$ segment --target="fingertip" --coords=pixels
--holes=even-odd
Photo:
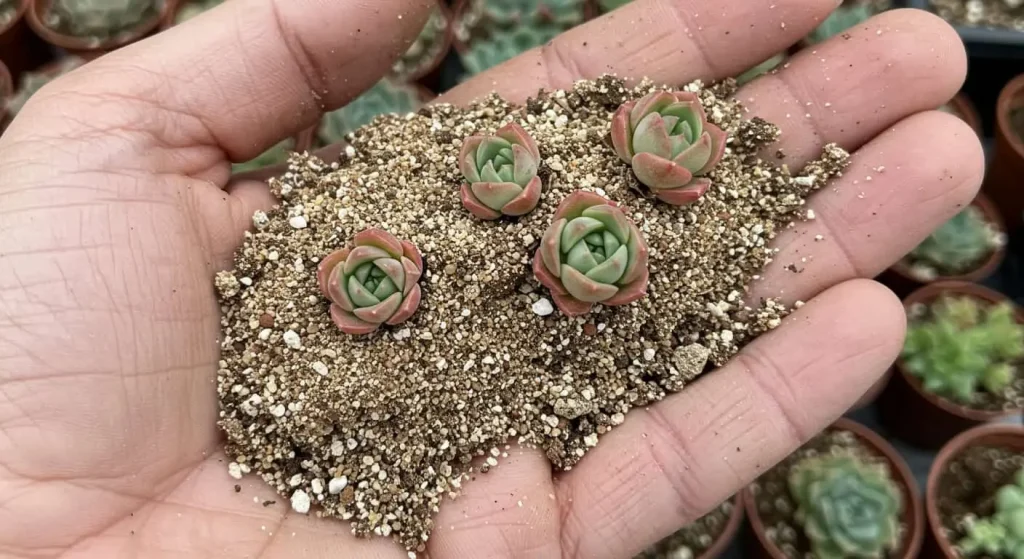
[[[946,98],[951,97],[961,88],[966,78],[967,70],[967,53],[963,42],[956,30],[942,18],[926,10],[910,8],[901,8],[884,12],[869,20],[868,24],[877,36],[892,32],[897,34],[890,49],[890,53],[896,62],[902,62],[903,66],[925,69],[935,78],[937,91],[943,93]]]

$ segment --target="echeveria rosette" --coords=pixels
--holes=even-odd
[[[494,220],[503,216],[521,216],[533,210],[540,200],[542,183],[537,173],[540,162],[540,153],[535,141],[522,127],[515,123],[511,123],[499,129],[494,136],[475,136],[465,139],[460,155],[460,168],[467,182],[461,189],[462,204],[474,215],[484,220]]]
[[[418,283],[423,271],[422,257],[414,245],[407,241],[400,241],[382,229],[368,229],[354,236],[353,246],[331,253],[320,262],[318,269],[318,280],[322,292],[332,302],[331,311],[332,319],[341,330],[350,334],[367,334],[376,330],[383,324],[394,325],[404,322],[414,314],[421,301],[421,290]]]
[[[724,153],[726,138],[725,132],[708,122],[699,98],[691,92],[671,92],[658,91],[622,105],[613,117],[611,135],[613,147],[623,161],[630,164],[639,181],[647,186],[658,199],[673,205],[687,205],[699,199],[711,185],[710,180],[701,176],[710,171],[721,159]]]
[[[595,303],[611,306],[624,305],[642,298],[646,293],[649,278],[648,265],[648,248],[639,230],[617,205],[601,196],[585,191],[577,191],[564,199],[555,211],[552,224],[545,233],[533,261],[533,270],[538,280],[550,290],[556,306],[567,316],[578,316],[589,312]]]

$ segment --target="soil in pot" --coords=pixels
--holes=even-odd
[[[720,555],[737,533],[743,514],[742,502],[737,496],[725,501],[712,511],[657,543],[638,555],[633,559],[714,559]]]
[[[933,530],[939,529],[936,535],[946,557],[970,557],[978,559],[1002,559],[1003,555],[999,553],[992,554],[981,551],[969,555],[962,553],[966,538],[971,534],[971,523],[991,517],[996,510],[996,495],[1000,488],[1014,483],[1019,472],[1024,466],[1024,451],[1019,444],[1015,446],[1001,444],[996,440],[987,441],[983,439],[978,444],[967,446],[943,461],[937,461],[936,466],[941,469],[931,474],[938,477],[929,484],[929,515]]]
[[[1015,0],[931,0],[931,5],[933,9],[939,16],[953,24],[980,27],[1003,28],[1020,30],[1024,31],[1024,4]]]
[[[682,388],[710,364],[724,363],[750,340],[779,325],[788,311],[773,300],[744,303],[740,294],[773,257],[764,247],[792,221],[806,219],[805,198],[816,189],[832,187],[832,179],[846,167],[850,155],[833,144],[802,171],[790,172],[756,156],[782,132],[762,119],[747,120],[730,81],[710,88],[694,83],[685,88],[703,107],[709,121],[729,136],[729,148],[708,176],[712,185],[694,205],[676,206],[656,200],[606,141],[614,113],[624,104],[655,92],[650,83],[628,89],[620,78],[606,77],[512,105],[493,95],[466,107],[437,104],[408,115],[379,117],[348,136],[351,149],[331,163],[306,155],[293,156],[289,172],[269,184],[282,205],[252,218],[255,229],[236,254],[233,268],[214,278],[224,311],[218,387],[231,472],[260,474],[299,511],[349,520],[357,535],[388,534],[414,551],[431,535],[433,510],[480,470],[501,476],[504,447],[510,439],[543,452],[557,471],[572,467],[635,407],[649,405]],[[649,251],[650,289],[626,305],[595,305],[576,318],[555,310],[565,296],[537,280],[535,255],[561,204],[579,196],[607,198],[617,227],[630,220]],[[419,300],[405,320],[364,334],[345,334],[345,308],[324,298],[320,267],[337,271],[337,250],[352,246],[358,234],[374,227],[388,230],[386,245],[407,259]],[[494,135],[512,121],[534,140],[541,162],[530,169],[544,185],[535,209],[519,217],[487,221],[476,218],[462,196],[465,164],[490,155],[463,156],[468,138]],[[345,285],[362,300],[368,287],[353,275]],[[385,292],[391,285],[367,272],[366,280]],[[586,242],[619,242],[607,236]]]
[[[176,0],[119,0],[113,3],[85,3],[72,0],[32,0],[28,13],[29,22],[35,31],[46,41],[60,48],[88,57],[94,57],[140,39],[157,29],[162,19],[173,9]]]
[[[962,282],[938,282],[916,291],[904,301],[909,323],[903,352],[896,364],[897,372],[880,400],[880,417],[888,431],[914,444],[928,448],[937,448],[960,432],[978,424],[1010,414],[1019,414],[1024,404],[1024,377],[1020,371],[1024,349],[1024,317],[1019,309],[1000,294],[976,285]]]
[[[815,556],[815,547],[835,550],[836,539],[831,534],[861,533],[872,535],[861,543],[869,542],[869,547],[860,547],[862,553],[874,549],[884,558],[915,558],[923,537],[923,512],[912,475],[896,451],[867,429],[852,422],[842,420],[814,438],[759,478],[747,489],[747,513],[751,518],[762,556],[777,559],[802,559]],[[845,518],[858,518],[849,525],[826,521],[811,504],[816,500],[810,494],[835,496],[818,506],[835,511],[844,499],[852,499],[843,505],[864,514]],[[807,480],[813,473],[818,480],[847,478],[851,481],[830,487],[822,484],[809,492]],[[808,526],[813,524],[815,531],[826,537],[808,538]],[[852,476],[849,471],[853,464],[866,473],[861,476]],[[858,495],[854,501],[849,495]]]
[[[996,271],[1004,259],[1007,235],[998,212],[984,196],[980,196],[973,203],[941,226],[893,267],[891,271],[903,282],[899,285],[890,281],[885,282],[900,296],[905,296],[921,285],[942,280],[981,281]]]

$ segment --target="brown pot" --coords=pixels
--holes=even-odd
[[[0,29],[0,60],[7,66],[15,84],[23,72],[39,66],[51,58],[50,50],[29,28],[25,16],[31,0],[19,0],[19,6],[16,14],[13,19]]]
[[[959,281],[975,283],[980,282],[994,273],[1002,263],[1006,255],[1006,248],[1003,246],[998,248],[973,271],[957,276],[940,276],[930,282],[923,282],[912,275],[902,259],[885,271],[879,279],[897,295],[902,298],[906,297],[923,285],[943,281]],[[971,204],[982,212],[986,221],[1005,234],[1007,230],[999,211],[989,198],[980,192]]]
[[[983,130],[980,116],[974,105],[966,95],[960,92],[949,101],[948,105],[951,110],[974,130],[979,137],[984,137]]]
[[[29,0],[30,4],[26,15],[29,24],[34,32],[41,37],[48,43],[87,60],[95,59],[102,55],[139,40],[149,35],[157,30],[162,20],[171,12],[175,11],[177,4],[179,0],[165,0],[161,10],[153,17],[123,36],[110,38],[95,45],[87,39],[62,33],[50,27],[44,23],[44,17],[52,5],[53,0]]]
[[[699,559],[716,559],[723,555],[735,539],[740,528],[744,517],[744,508],[741,494],[737,493],[732,499],[733,503],[733,507],[726,525],[722,532],[709,548],[697,558]]]
[[[923,507],[915,479],[909,467],[899,453],[877,433],[858,423],[845,418],[840,418],[830,428],[852,432],[862,442],[876,450],[878,454],[884,457],[896,482],[903,489],[904,507],[901,520],[909,528],[903,540],[901,549],[895,555],[889,555],[890,559],[917,559],[924,538],[925,526]],[[755,535],[749,542],[754,557],[765,559],[789,559],[767,536],[764,524],[760,518],[755,497],[749,489],[745,488],[742,493],[746,513]]]
[[[937,505],[937,495],[939,478],[949,462],[967,448],[978,445],[1010,447],[1024,452],[1024,427],[1017,425],[987,425],[969,430],[958,435],[942,448],[936,457],[929,472],[925,492],[925,500],[927,523],[928,527],[922,557],[944,557],[948,559],[961,559],[960,555],[954,552],[952,545],[944,535]]]
[[[1024,108],[1024,73],[1009,81],[1000,94],[996,106],[994,154],[982,188],[999,209],[1009,230],[1012,231],[1024,224],[1024,179],[1024,139],[1012,129],[1010,119],[1012,111]]]
[[[901,359],[895,363],[892,380],[878,401],[879,418],[887,432],[921,448],[937,449],[963,431],[982,424],[999,419],[1021,414],[1021,410],[995,411],[971,409],[925,391],[919,379],[904,370]],[[916,304],[928,304],[945,294],[969,296],[993,304],[1009,300],[999,293],[979,285],[963,282],[939,282],[924,286],[904,299],[904,306],[907,312]],[[1016,315],[1018,323],[1024,323],[1024,311],[1017,307]]]

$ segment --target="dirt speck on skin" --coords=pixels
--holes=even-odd
[[[391,535],[410,550],[423,550],[443,498],[456,495],[471,474],[501,463],[493,451],[511,441],[543,451],[557,470],[569,469],[631,410],[660,400],[704,370],[707,361],[721,365],[754,337],[779,325],[787,310],[774,300],[745,304],[746,288],[772,258],[771,240],[784,225],[804,218],[804,198],[842,172],[849,155],[832,144],[798,175],[760,160],[756,155],[779,136],[778,128],[760,119],[744,120],[732,80],[708,89],[696,83],[686,87],[702,96],[709,118],[731,135],[726,155],[711,175],[714,185],[701,201],[681,209],[653,201],[606,142],[612,113],[621,103],[652,91],[650,83],[628,89],[619,78],[606,77],[540,96],[519,108],[493,96],[465,108],[437,104],[412,115],[380,117],[349,137],[352,148],[341,162],[328,163],[307,155],[293,155],[289,171],[270,185],[283,204],[271,213],[254,216],[254,228],[235,257],[235,269],[216,277],[222,303],[222,359],[219,364],[220,424],[228,436],[227,453],[243,472],[254,471],[287,499],[300,490],[311,496],[312,513],[349,520],[356,535]],[[647,297],[629,306],[599,307],[583,318],[537,314],[535,305],[550,294],[532,277],[530,259],[559,202],[576,189],[592,190],[622,204],[650,246],[650,285]],[[333,325],[315,276],[318,261],[367,227],[379,227],[417,245],[425,258],[421,308],[408,322],[364,336],[346,336]],[[479,221],[460,205],[457,157],[464,137],[492,132],[511,120],[520,124],[538,141],[546,187],[538,209],[517,220]],[[303,229],[288,224],[297,215],[305,218]],[[317,493],[313,486],[339,489]],[[490,455],[490,463],[473,459]]]
[[[949,461],[938,482],[937,508],[946,540],[954,544],[967,535],[964,521],[968,516],[985,517],[994,513],[995,505],[994,500],[997,489],[1013,482],[1015,473],[1024,466],[1024,454],[1018,449],[995,446],[975,446],[966,449]],[[1000,559],[983,554],[975,557],[979,559]]]
[[[807,443],[759,478],[749,487],[754,495],[759,517],[765,527],[765,534],[789,559],[803,559],[810,556],[810,542],[795,518],[797,505],[790,492],[788,479],[790,471],[804,459],[831,452],[852,452],[862,460],[888,465],[886,459],[873,447],[865,443],[853,432],[834,428],[830,428]],[[900,521],[900,545],[886,557],[894,558],[902,556],[907,544],[905,536],[909,527]],[[903,494],[904,507],[909,506],[910,500],[908,489],[894,473],[890,472]],[[916,491],[916,487],[909,490]]]

